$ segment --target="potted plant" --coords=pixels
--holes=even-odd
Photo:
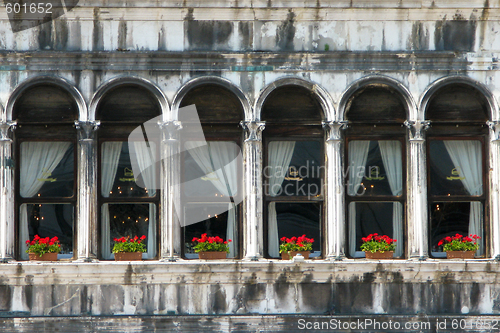
[[[394,252],[396,245],[397,240],[391,238],[386,235],[379,235],[376,233],[374,233],[362,238],[363,243],[360,248],[363,252],[364,251],[367,259],[389,259],[393,257]]]
[[[114,246],[112,252],[114,253],[115,261],[121,261],[142,260],[142,253],[147,251],[146,249],[144,241],[146,238],[145,234],[139,238],[138,235],[131,239],[129,236],[125,237],[118,238],[114,238]]]
[[[283,260],[290,260],[299,253],[305,258],[303,259],[309,259],[309,254],[312,249],[312,245],[315,239],[307,238],[305,234],[299,237],[295,237],[290,238],[284,237],[281,238],[280,250],[281,256]]]
[[[443,250],[447,253],[447,259],[452,258],[473,259],[475,252],[479,249],[479,244],[477,244],[477,240],[481,238],[480,236],[470,234],[470,237],[466,236],[465,237],[457,233],[455,236],[451,237],[449,236],[444,238],[438,242],[438,246],[443,246]]]
[[[192,240],[193,243],[198,242],[193,248],[198,255],[199,255],[199,259],[226,259],[229,248],[228,243],[233,240],[229,239],[225,241],[218,236],[212,237],[207,237],[207,233],[201,234],[201,238],[194,237]]]
[[[57,261],[57,255],[61,250],[59,241],[57,236],[50,238],[51,237],[40,238],[37,234],[32,241],[28,240],[25,242],[28,247],[26,251],[29,255],[29,260],[48,261]]]

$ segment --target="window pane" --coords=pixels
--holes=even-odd
[[[71,258],[73,254],[73,239],[74,217],[74,209],[72,204],[60,204],[39,203],[35,204],[21,204],[19,214],[19,237],[21,259],[27,259],[25,241],[28,239],[32,240],[36,234],[43,238],[57,236],[61,244],[61,251],[58,258]]]
[[[156,193],[155,189],[156,181],[155,157],[156,151],[154,142],[149,142],[151,148],[146,150],[137,149],[138,153],[137,158],[140,158],[142,162],[137,163],[145,166],[143,171],[140,175],[134,175],[130,158],[131,158],[128,142],[116,141],[112,142],[105,142],[102,144],[101,159],[101,193],[103,197],[119,198],[128,197],[143,197],[154,196]],[[139,184],[151,184],[149,189],[138,185]],[[153,166],[146,168],[146,166]]]
[[[348,188],[348,194],[351,196],[361,196],[390,195],[397,196],[401,195],[403,190],[402,175],[402,157],[401,142],[394,140],[380,140],[376,141],[358,140],[350,141],[348,150],[349,158],[349,163],[347,168]]]
[[[483,177],[482,158],[482,143],[477,140],[432,140],[430,143],[430,189],[432,195],[483,195],[483,185],[482,181]]]
[[[103,242],[102,251],[102,255],[104,259],[112,259],[111,253],[114,243],[113,239],[123,237],[132,237],[145,235],[147,244],[147,253],[143,255],[143,258],[153,258],[156,254],[156,205],[151,203],[139,204],[128,203],[120,204],[122,203],[110,204],[102,204],[101,215],[101,227],[102,233],[101,237]]]
[[[315,240],[313,244],[313,250],[310,257],[321,256],[321,232],[320,228],[321,214],[321,203],[285,203],[273,202],[268,204],[268,252],[271,257],[279,257],[279,241],[282,237],[286,237],[290,238],[294,236],[298,237],[304,235]]]
[[[480,241],[480,247],[478,254],[484,253],[483,223],[483,206],[481,202],[435,202],[430,205],[431,215],[431,238],[430,243],[432,255],[438,257],[444,257],[447,255],[443,251],[442,246],[438,247],[438,242],[442,239],[448,236],[453,236],[458,233],[464,236],[475,234],[483,238]]]
[[[352,257],[364,257],[364,253],[360,249],[362,242],[361,238],[373,233],[377,233],[380,235],[386,235],[397,240],[397,245],[395,253],[396,257],[402,255],[404,246],[403,241],[403,207],[401,203],[397,202],[351,202],[349,205],[349,252]]]
[[[238,195],[238,177],[241,158],[239,146],[235,142],[227,141],[213,141],[209,142],[187,141],[185,145],[186,152],[184,156],[184,179],[183,188],[186,196],[195,197],[231,197]]]
[[[185,206],[185,216],[184,221],[188,221],[183,228],[184,244],[184,250],[186,258],[194,259],[199,257],[192,248],[196,243],[191,242],[194,237],[199,238],[203,233],[207,233],[207,236],[218,236],[226,241],[231,238],[232,242],[229,243],[230,253],[226,256],[229,258],[236,257],[238,250],[238,207],[234,208],[233,204],[225,204],[221,205],[213,204],[194,204]]]
[[[20,150],[21,155],[20,158],[20,195],[25,198],[40,197],[48,198],[51,197],[69,197],[73,196],[74,182],[74,145],[70,142],[45,142],[33,141],[21,143]]]
[[[266,183],[265,195],[273,196],[298,196],[317,197],[322,195],[322,172],[321,143],[318,141],[271,141],[268,146],[268,165],[264,170],[264,175]]]

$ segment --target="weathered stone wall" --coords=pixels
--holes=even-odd
[[[430,315],[463,314],[477,315],[500,314],[500,287],[497,282],[500,272],[499,264],[481,260],[464,262],[431,260],[425,262],[395,261],[382,261],[378,262],[346,260],[342,262],[316,262],[298,263],[274,261],[262,262],[195,262],[159,263],[151,262],[121,263],[110,262],[73,264],[69,263],[11,263],[2,265],[2,277],[0,281],[0,315],[63,316],[91,315],[96,316],[121,315],[257,314],[328,314],[332,315],[369,314],[409,315],[418,313]]]
[[[98,51],[156,51],[194,51],[198,50],[227,51],[390,51],[441,51],[445,50],[473,52],[488,50],[498,50],[500,40],[495,32],[498,28],[499,3],[495,1],[472,0],[446,1],[417,0],[407,1],[392,0],[376,1],[275,1],[271,0],[249,1],[159,1],[79,0],[78,6],[57,20],[19,34],[9,33],[10,27],[5,10],[0,13],[0,48],[7,50],[25,51],[29,50]]]

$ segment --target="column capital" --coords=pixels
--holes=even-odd
[[[410,132],[410,136],[409,140],[412,141],[424,141],[424,134],[426,130],[430,127],[431,122],[428,120],[423,120],[413,121],[405,120],[404,125],[408,128]]]
[[[164,135],[163,140],[163,142],[173,142],[178,141],[177,136],[178,131],[180,131],[183,127],[181,121],[171,120],[169,121],[158,121],[158,125],[161,130],[162,130]]]
[[[323,128],[327,133],[327,137],[326,142],[333,141],[339,141],[342,139],[341,130],[345,129],[349,126],[347,121],[325,121],[323,122],[322,123]]]
[[[246,132],[246,137],[245,142],[263,141],[262,140],[262,132],[265,128],[265,122],[263,121],[241,121],[240,124],[242,127]]]
[[[15,129],[17,125],[17,121],[6,121],[4,122],[0,122],[0,142],[3,141],[10,142],[13,140],[12,139],[11,135]]]
[[[100,121],[85,121],[75,120],[74,124],[75,124],[76,129],[79,130],[80,136],[80,141],[87,141],[92,139],[92,134],[97,130],[100,125]]]
[[[486,123],[490,129],[491,136],[490,137],[490,141],[500,141],[500,121],[498,120],[494,120],[496,121],[487,121]]]

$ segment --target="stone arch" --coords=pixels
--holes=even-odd
[[[417,109],[413,97],[406,87],[400,82],[392,78],[382,75],[369,75],[358,80],[351,84],[343,94],[339,104],[339,114],[340,120],[346,120],[346,111],[348,107],[348,104],[352,96],[359,90],[369,86],[375,86],[382,85],[394,90],[403,98],[406,106],[406,119],[412,119],[416,114]]]
[[[220,86],[228,90],[235,95],[240,102],[242,106],[243,110],[243,120],[251,119],[251,108],[248,97],[242,92],[240,88],[235,85],[230,81],[224,78],[219,77],[215,76],[204,76],[202,77],[198,77],[190,80],[182,86],[176,94],[173,101],[172,106],[172,112],[173,120],[178,120],[179,116],[178,111],[182,101],[191,90],[195,88],[203,85],[207,85],[211,84]]]
[[[327,91],[317,84],[295,77],[285,77],[272,82],[263,89],[255,103],[254,109],[255,107],[256,120],[261,120],[262,107],[270,94],[278,88],[286,86],[296,86],[304,88],[312,92],[321,106],[323,113],[322,115],[323,121],[329,121],[334,120],[334,104],[330,96]]]
[[[475,89],[482,94],[488,103],[489,119],[492,120],[499,120],[500,118],[497,102],[490,90],[488,89],[482,84],[475,80],[465,76],[450,76],[448,77],[444,77],[437,80],[430,84],[423,94],[420,102],[419,115],[419,119],[424,120],[427,116],[427,109],[431,99],[440,89],[450,85],[457,84],[467,85]]]
[[[82,95],[78,89],[66,79],[60,77],[43,75],[34,77],[22,82],[14,91],[10,96],[7,103],[6,116],[7,121],[16,120],[12,119],[14,106],[20,96],[29,88],[41,85],[53,85],[62,89],[69,93],[76,103],[78,110],[78,120],[87,120],[87,105]]]
[[[92,98],[89,109],[89,120],[94,122],[99,104],[107,93],[113,89],[121,86],[130,85],[135,85],[145,89],[155,97],[160,107],[163,121],[169,117],[170,109],[168,101],[164,94],[158,86],[149,80],[143,78],[130,76],[121,76],[119,77],[115,77],[101,85]]]

